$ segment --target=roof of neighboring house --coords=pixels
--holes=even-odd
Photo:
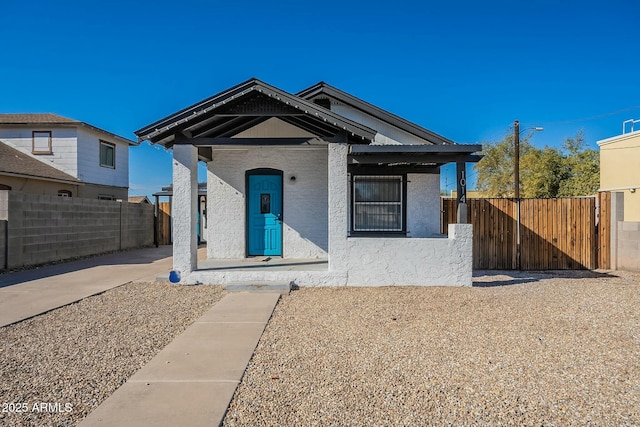
[[[0,114],[0,123],[3,124],[61,124],[74,123],[74,124],[81,123],[76,120],[68,118],[52,113],[21,113],[15,114],[11,113],[9,114]]]
[[[147,197],[148,196],[129,196],[128,198],[128,202],[131,203],[144,203],[151,204],[151,203]]]
[[[638,138],[640,135],[640,130],[634,131],[625,133],[612,137],[597,141],[597,145],[600,147],[611,144],[623,141],[640,142],[640,138]],[[633,141],[636,140],[638,141]]]
[[[82,126],[104,134],[128,144],[129,145],[139,145],[138,142],[128,139],[81,121],[76,120],[51,113],[10,113],[8,114],[0,114],[0,126],[5,125],[23,126],[44,125],[71,126]]]
[[[81,184],[81,181],[72,176],[5,143],[0,141],[0,174],[5,175],[47,180],[75,184]]]
[[[437,145],[455,144],[455,142],[429,130],[378,107],[343,91],[332,86],[324,82],[320,82],[312,86],[297,93],[296,96],[310,100],[324,99],[329,98],[343,103],[403,130]]]

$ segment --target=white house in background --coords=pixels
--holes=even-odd
[[[73,197],[127,200],[129,183],[129,146],[139,143],[119,136],[83,122],[56,115],[48,114],[0,114],[0,141],[29,155],[34,158],[77,179],[80,184],[67,195]],[[24,171],[24,176],[15,173],[12,180],[13,185],[3,184],[17,191],[22,191],[19,178],[27,179],[30,171]],[[48,194],[48,190],[41,188],[40,194]]]
[[[391,285],[471,285],[472,265],[472,230],[470,224],[451,224],[447,236],[439,235],[440,215],[439,173],[441,165],[453,162],[460,164],[479,160],[480,145],[460,145],[324,83],[317,84],[294,95],[255,79],[251,79],[136,131],[138,138],[173,149],[173,240],[174,268],[184,283],[227,283],[237,281],[289,281],[301,286],[336,285],[376,286]],[[199,160],[207,163],[207,260],[197,263],[196,218],[198,198],[197,165]],[[242,262],[256,257],[269,262]]]

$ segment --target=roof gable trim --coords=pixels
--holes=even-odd
[[[365,113],[375,118],[391,125],[435,144],[440,145],[456,144],[455,142],[383,109],[345,92],[324,82],[320,82],[312,86],[297,93],[296,95],[305,99],[311,99],[320,95],[324,95],[335,100]]]
[[[376,131],[323,108],[310,101],[295,96],[255,79],[252,79],[244,83],[198,103],[152,124],[135,132],[140,141],[155,138],[189,122],[196,121],[200,117],[244,96],[253,91],[263,94],[272,99],[300,112],[300,115],[305,115],[331,125],[344,131],[367,140],[372,141],[376,135]]]

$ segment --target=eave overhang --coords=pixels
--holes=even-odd
[[[65,179],[53,178],[44,176],[25,173],[19,173],[0,171],[0,175],[5,176],[38,180],[58,183],[75,185],[79,185],[83,186],[85,183],[76,179],[71,179],[67,180]]]

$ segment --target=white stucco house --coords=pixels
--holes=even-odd
[[[235,281],[290,281],[300,286],[471,285],[472,255],[472,230],[470,224],[452,224],[447,236],[439,235],[440,218],[439,169],[445,163],[477,162],[481,146],[457,144],[441,136],[324,83],[319,83],[294,95],[255,79],[251,79],[136,131],[138,138],[173,149],[173,239],[174,267],[183,283],[227,283]],[[207,163],[207,260],[198,262],[196,255],[196,215],[198,204],[197,164],[200,160]]]
[[[16,191],[34,192],[41,194],[58,194],[62,196],[116,200],[127,200],[129,183],[129,147],[138,143],[83,122],[48,113],[42,114],[0,114],[0,142],[21,151],[30,157],[75,178],[74,187],[34,184],[30,170],[14,171],[3,175],[0,184]]]

